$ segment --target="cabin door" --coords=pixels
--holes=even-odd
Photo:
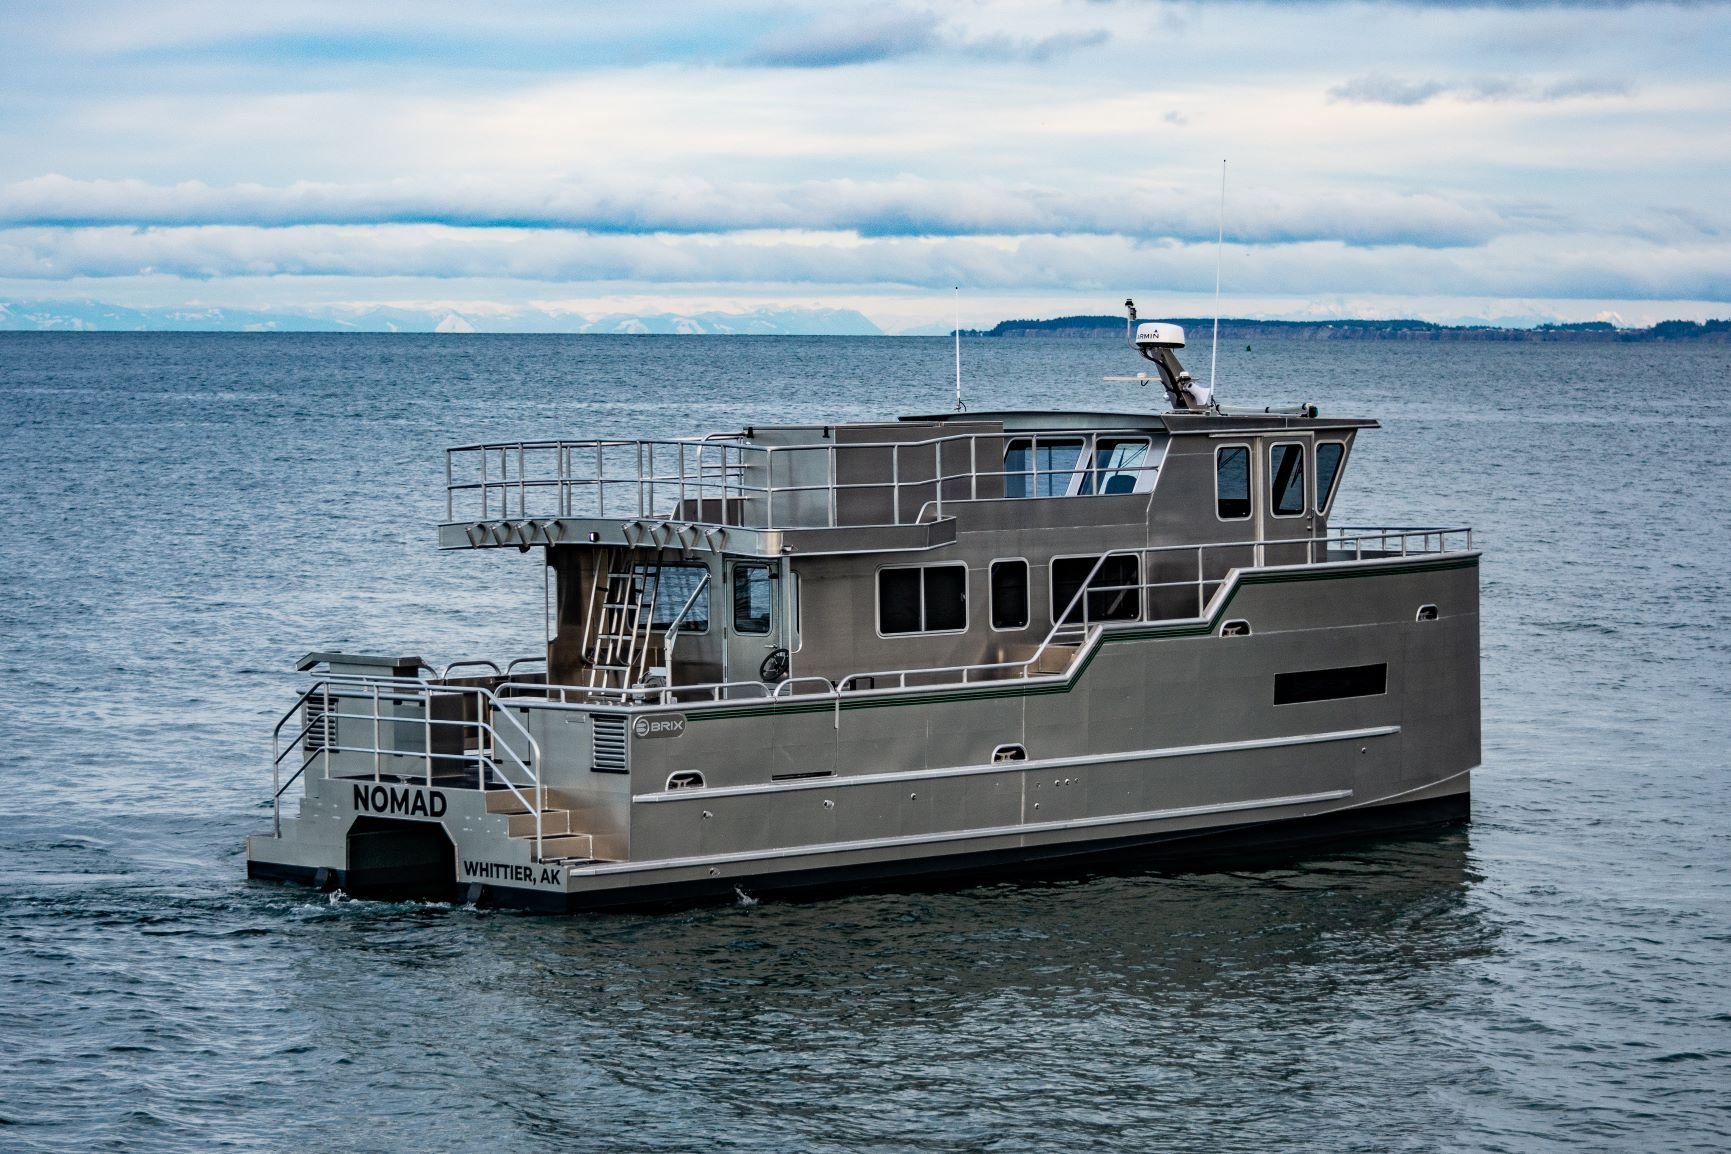
[[[724,680],[729,682],[750,681],[780,681],[785,675],[788,662],[781,621],[782,613],[781,564],[777,561],[738,560],[727,562],[726,601],[727,611],[726,626]]]
[[[1260,559],[1262,565],[1299,565],[1311,561],[1310,539],[1315,535],[1317,522],[1314,514],[1313,483],[1314,470],[1313,437],[1307,433],[1281,433],[1260,438],[1255,500]]]

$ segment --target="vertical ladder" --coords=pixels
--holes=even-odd
[[[646,670],[651,628],[659,580],[660,564],[643,565],[640,573],[631,550],[608,549],[601,558],[591,592],[591,609],[585,624],[584,656],[588,664],[588,685],[592,688],[627,688],[642,679]]]

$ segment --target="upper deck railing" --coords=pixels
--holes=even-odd
[[[1149,440],[1147,430],[1091,430],[1085,434],[966,433],[912,441],[838,442],[832,439],[797,445],[747,445],[742,434],[700,439],[536,441],[468,445],[446,449],[447,522],[583,517],[694,522],[757,529],[919,524],[944,517],[944,503],[1004,496],[1008,486],[1030,495],[1061,495],[1074,488],[1100,492],[1110,477],[1128,477],[1131,487],[1146,490],[1141,478],[1158,472],[1151,453],[1135,463],[1104,463],[1087,447],[1065,468],[1041,467],[1040,444],[1106,437]],[[1012,443],[1029,446],[1027,469],[1006,469],[1005,446]]]

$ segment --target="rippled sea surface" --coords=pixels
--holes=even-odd
[[[943,339],[66,335],[0,335],[0,1099],[0,1150],[1538,1151],[1727,1150],[1731,1135],[1731,348],[1674,346],[1433,345],[1265,342],[1222,350],[1221,389],[1228,403],[1312,401],[1386,426],[1361,438],[1344,481],[1339,523],[1473,525],[1483,549],[1484,754],[1470,827],[1446,835],[1364,844],[1244,872],[1157,874],[663,913],[549,918],[435,905],[365,903],[244,880],[243,835],[268,825],[268,729],[295,692],[298,655],[331,647],[453,658],[534,652],[540,641],[541,580],[534,556],[437,552],[445,445],[491,438],[684,434],[766,420],[829,420],[947,409],[951,350]],[[1136,368],[1114,341],[970,342],[964,368],[973,405],[1153,403],[1149,394],[1099,377]]]

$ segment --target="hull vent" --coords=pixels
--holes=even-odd
[[[598,772],[628,773],[626,748],[625,719],[621,717],[599,715],[593,718],[592,729],[592,769]]]

